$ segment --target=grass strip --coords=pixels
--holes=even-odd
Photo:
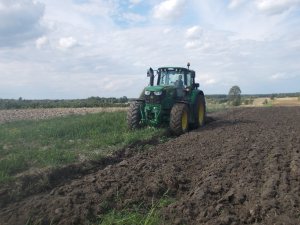
[[[176,201],[175,199],[168,196],[166,191],[162,198],[155,202],[152,202],[151,207],[145,208],[141,207],[142,204],[136,207],[130,208],[126,208],[122,210],[117,210],[113,209],[106,214],[100,216],[95,224],[94,222],[93,225],[153,225],[166,224],[160,212],[162,208],[167,206]]]
[[[54,167],[93,159],[94,160],[108,155],[116,150],[140,140],[148,140],[163,133],[163,129],[148,128],[132,131],[127,129],[126,116],[126,112],[103,112],[103,113],[83,115],[74,115],[58,118],[36,121],[22,121],[12,122],[0,125],[0,183],[11,180],[17,174],[27,170],[37,168]]]

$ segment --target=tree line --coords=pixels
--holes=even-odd
[[[26,100],[21,97],[18,99],[0,99],[0,109],[15,109],[38,108],[77,108],[88,107],[86,108],[93,107],[127,107],[129,103],[128,104],[129,99],[125,96],[118,98],[112,97],[108,98],[100,97],[90,97],[86,99],[73,99],[51,100]]]
[[[234,106],[238,106],[242,104],[243,103],[247,105],[252,104],[255,98],[268,98],[272,99],[276,98],[293,97],[298,97],[299,100],[300,98],[300,92],[288,93],[282,93],[262,94],[242,94],[242,92],[239,86],[235,85],[230,88],[230,89],[227,95],[225,94],[206,95],[206,98],[211,101],[215,103],[220,103],[218,104],[226,103]]]

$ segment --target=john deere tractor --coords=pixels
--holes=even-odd
[[[159,126],[165,124],[169,124],[170,129],[173,134],[178,135],[186,132],[191,128],[195,128],[203,126],[205,124],[206,112],[206,105],[203,91],[199,90],[199,84],[195,82],[195,71],[189,69],[190,64],[188,63],[188,68],[178,67],[163,67],[159,68],[155,71],[151,68],[147,71],[147,76],[150,77],[150,82],[149,86],[145,87],[139,99],[131,103],[130,107],[127,114],[127,122],[130,129],[136,129],[145,126]]]

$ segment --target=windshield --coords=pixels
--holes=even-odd
[[[184,86],[184,73],[183,71],[167,70],[165,71],[161,71],[161,77],[158,85],[169,86],[169,85],[173,85],[179,88],[183,88]]]

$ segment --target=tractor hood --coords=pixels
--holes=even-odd
[[[174,86],[147,86],[145,89],[146,91],[157,92],[161,91],[166,90],[174,89]]]
[[[155,92],[162,91],[164,88],[164,86],[149,86],[144,89],[147,91]]]

